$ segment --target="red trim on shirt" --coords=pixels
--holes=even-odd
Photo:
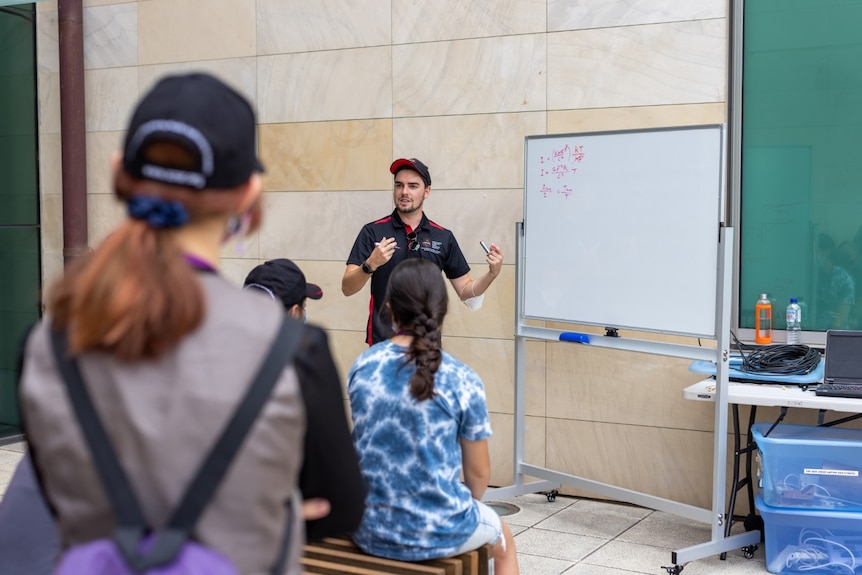
[[[374,305],[374,299],[373,294],[369,300],[369,312],[367,324],[366,329],[366,342],[368,346],[373,345],[373,327]]]

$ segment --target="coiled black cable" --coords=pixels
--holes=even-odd
[[[784,375],[804,375],[809,373],[817,367],[821,360],[821,354],[817,350],[804,345],[780,345],[758,346],[746,346],[740,343],[736,336],[731,332],[742,357],[742,364],[737,370],[752,373],[766,373]],[[742,350],[745,346],[751,351],[747,354]]]

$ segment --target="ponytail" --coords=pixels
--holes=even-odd
[[[175,346],[203,322],[206,310],[203,287],[182,249],[216,253],[230,217],[248,223],[248,234],[260,223],[261,165],[254,148],[257,133],[254,109],[244,97],[210,74],[183,74],[162,78],[136,105],[125,135],[122,152],[113,159],[113,190],[126,205],[130,217],[102,242],[95,252],[73,264],[49,292],[47,306],[54,329],[66,329],[71,353],[101,351],[127,362],[158,358]]]
[[[185,259],[177,238],[184,226],[195,225],[196,221],[236,213],[246,182],[235,188],[204,190],[134,178],[118,165],[115,169],[114,188],[117,197],[126,204],[130,218],[105,239],[95,252],[71,265],[49,293],[48,310],[57,329],[67,329],[70,352],[104,351],[126,362],[158,358],[199,326],[205,317],[206,305],[202,287],[195,271]],[[180,169],[195,165],[197,161],[190,152],[172,142],[160,141],[148,144],[146,154],[162,165]],[[262,220],[259,198],[246,213],[249,221],[247,233],[255,231]]]
[[[50,292],[48,306],[54,325],[59,329],[68,329],[70,352],[75,353],[96,350],[107,352],[124,361],[157,358],[197,327],[204,317],[205,305],[201,286],[195,272],[183,258],[172,229],[154,229],[144,221],[129,219],[102,242],[95,252],[72,265]]]

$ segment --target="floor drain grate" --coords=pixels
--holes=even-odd
[[[519,512],[520,508],[515,505],[509,503],[503,502],[487,502],[486,505],[496,512],[498,516],[503,517],[515,514]]]

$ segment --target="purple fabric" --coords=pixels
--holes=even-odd
[[[195,255],[188,253],[184,253],[183,256],[187,263],[192,267],[200,271],[211,272],[217,272],[216,268],[211,265],[210,263],[199,257]]]
[[[80,575],[85,573],[89,575],[135,575],[134,571],[127,566],[119,550],[111,539],[102,539],[70,548],[62,556],[54,575]],[[146,571],[146,575],[239,575],[228,559],[219,553],[194,542],[187,542],[173,563]]]

